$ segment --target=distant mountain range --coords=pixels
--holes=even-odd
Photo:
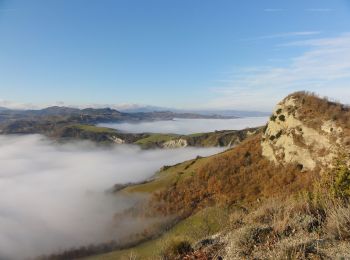
[[[4,107],[0,107],[0,123],[7,122],[11,122],[15,120],[58,120],[60,121],[65,120],[83,123],[93,123],[117,121],[169,120],[176,118],[188,118],[192,119],[196,118],[213,119],[227,119],[241,117],[251,117],[268,116],[267,112],[231,110],[186,110],[166,108],[151,106],[124,106],[119,110],[107,107],[105,108],[87,108],[81,109],[72,107],[58,106],[52,106],[41,109],[12,109]]]
[[[156,110],[162,108],[150,107],[127,108],[129,109],[122,111],[110,108],[87,108],[83,109],[60,106],[53,106],[42,109],[34,110],[17,110],[0,107],[0,133],[5,134],[41,134],[52,137],[58,138],[62,137],[83,139],[87,139],[99,142],[113,142],[116,137],[124,142],[133,143],[144,138],[148,138],[148,136],[128,134],[124,135],[119,133],[108,131],[106,132],[102,129],[97,129],[91,127],[99,123],[118,122],[134,122],[149,121],[172,120],[176,118],[189,119],[232,119],[237,118],[237,115],[242,116],[258,116],[267,115],[263,113],[240,111],[214,111],[194,111],[176,110],[170,111]],[[223,133],[213,141],[208,142],[222,145],[226,145],[237,137],[237,133]],[[158,138],[156,143],[147,141],[146,147],[162,146],[164,142],[160,142]],[[171,141],[167,136],[166,141]],[[186,140],[187,143],[192,140]],[[164,139],[163,135],[160,139]],[[215,113],[220,112],[221,114]]]
[[[8,109],[0,106],[0,122],[18,120],[25,120],[32,119],[30,120],[47,119],[53,120],[55,119],[64,120],[82,121],[86,123],[95,123],[111,121],[130,121],[153,120],[170,120],[176,118],[191,118],[222,119],[237,118],[237,116],[231,115],[222,115],[216,114],[188,112],[178,111],[179,112],[164,110],[153,111],[141,110],[131,112],[121,111],[110,108],[86,108],[82,109],[69,107],[53,106],[42,109],[34,110],[22,110]]]
[[[130,113],[150,112],[165,111],[169,111],[175,113],[189,113],[205,115],[212,115],[241,117],[258,117],[269,116],[270,114],[269,112],[257,111],[235,110],[227,109],[225,110],[207,109],[198,110],[194,109],[178,109],[161,107],[153,106],[140,106],[134,105],[136,106],[119,106],[121,107],[116,106],[115,108],[120,111]]]
[[[234,116],[226,116],[214,114],[180,113],[169,111],[137,112],[131,113],[123,112],[109,108],[88,108],[82,109],[67,107],[53,106],[37,110],[17,110],[2,108],[0,110],[0,131],[3,133],[15,133],[19,134],[32,133],[42,133],[46,134],[56,132],[60,129],[69,125],[76,124],[93,125],[98,123],[115,122],[132,122],[147,121],[168,120],[172,120],[176,118],[197,119],[228,119],[237,118]]]
[[[87,108],[96,109],[101,109],[108,108],[122,112],[127,113],[140,113],[163,112],[165,111],[182,114],[187,113],[193,114],[208,115],[212,116],[215,115],[221,116],[248,117],[252,117],[269,116],[270,112],[258,111],[252,111],[229,109],[180,109],[168,107],[154,106],[149,105],[129,104],[106,104],[102,105],[98,104],[94,104],[81,106],[59,105],[54,105],[45,107],[41,106],[37,106],[32,104],[16,104],[14,105],[10,102],[0,102],[0,111],[8,110],[17,111],[15,112],[24,111],[31,111],[31,113],[52,112],[56,115],[57,111],[77,111],[82,110]]]

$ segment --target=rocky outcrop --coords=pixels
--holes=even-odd
[[[325,120],[318,120],[316,126],[312,127],[307,123],[305,118],[301,119],[299,115],[299,108],[303,105],[302,100],[298,97],[291,95],[278,104],[273,113],[264,131],[261,145],[263,155],[270,160],[276,163],[286,164],[289,163],[297,163],[302,169],[309,170],[313,170],[317,165],[321,168],[329,167],[337,154],[343,142],[342,136],[343,128],[337,125],[337,122],[331,119]],[[309,118],[311,122],[314,118]]]
[[[125,144],[125,140],[122,139],[115,136],[112,136],[111,139],[115,144]]]
[[[187,140],[186,140],[182,138],[179,139],[171,140],[164,143],[162,145],[163,148],[176,148],[187,147],[188,145],[188,144]]]

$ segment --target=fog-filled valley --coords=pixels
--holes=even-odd
[[[163,165],[170,165],[199,156],[205,156],[222,151],[222,148],[208,148],[204,149],[188,148],[169,150],[142,150],[135,146],[122,145],[111,147],[99,147],[89,142],[72,142],[64,144],[56,143],[40,135],[12,136],[2,135],[0,139],[0,161],[1,165],[0,180],[0,259],[18,259],[56,252],[63,249],[95,243],[99,243],[118,238],[121,234],[125,236],[126,230],[116,228],[112,228],[113,215],[130,207],[137,201],[137,197],[123,197],[106,191],[117,184],[142,181],[150,177]]]
[[[115,128],[126,132],[135,133],[149,132],[152,133],[163,133],[186,134],[191,134],[205,132],[209,132],[223,130],[239,130],[250,127],[255,127],[264,125],[268,119],[267,117],[244,117],[246,118],[226,119],[177,119],[165,121],[155,121],[149,122],[131,123],[127,122],[117,123],[103,123],[98,125],[101,126]]]
[[[221,260],[244,259],[268,260],[281,259],[350,259],[350,29],[350,0],[228,1],[178,0],[174,1],[18,0],[0,0],[0,260]]]

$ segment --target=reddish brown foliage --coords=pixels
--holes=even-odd
[[[153,201],[157,202],[158,210],[165,214],[169,214],[176,213],[186,215],[199,208],[206,206],[211,203],[221,203],[227,205],[237,202],[253,202],[261,198],[277,196],[289,195],[312,186],[310,184],[316,175],[314,172],[301,172],[296,165],[290,165],[287,167],[278,166],[263,157],[261,151],[261,135],[257,135],[247,140],[240,145],[224,153],[211,157],[205,165],[198,170],[194,176],[178,182],[168,189],[154,195]]]
[[[290,95],[300,100],[301,104],[297,109],[301,120],[302,120],[307,124],[313,127],[317,127],[321,126],[323,122],[328,120],[332,120],[336,121],[338,125],[345,129],[350,129],[350,110],[349,106],[336,102],[330,101],[326,98],[321,98],[314,93],[304,92],[298,92]]]

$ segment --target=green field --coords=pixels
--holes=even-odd
[[[185,240],[191,243],[193,243],[201,239],[214,234],[228,226],[229,210],[216,207],[211,207],[203,210],[180,222],[160,237],[156,239],[148,241],[132,248],[90,257],[86,260],[104,260],[127,259],[132,259],[131,256],[136,257],[136,259],[151,259],[149,260],[160,259],[161,252],[166,249],[168,245],[175,241],[181,241]]]
[[[172,134],[149,134],[151,135],[145,138],[141,139],[140,139],[135,142],[135,144],[139,145],[144,148],[148,148],[148,147],[163,143],[171,140],[177,137],[178,137],[178,135]]]
[[[116,133],[117,131],[117,130],[110,128],[104,127],[100,127],[92,125],[88,125],[78,124],[76,125],[74,125],[70,126],[70,127],[85,131],[89,132],[98,133]]]

